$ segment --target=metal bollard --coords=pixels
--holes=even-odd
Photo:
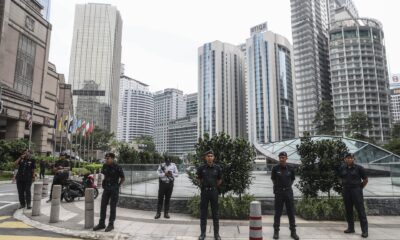
[[[99,190],[102,186],[102,174],[100,173],[98,173],[97,189],[98,188]]]
[[[94,189],[92,188],[86,188],[85,191],[85,229],[89,229],[94,227]]]
[[[262,240],[263,238],[262,225],[261,205],[259,201],[252,201],[250,205],[250,218],[249,216],[250,223],[249,240]]]
[[[49,178],[44,178],[43,181],[42,194],[42,198],[44,198],[48,197],[48,192]]]
[[[32,212],[32,216],[39,216],[41,211],[41,206],[42,192],[43,184],[41,183],[34,183],[34,190],[33,201]]]
[[[50,223],[56,223],[60,220],[59,219],[61,196],[61,192],[62,186],[60,185],[54,185],[53,188],[51,206],[50,219]]]

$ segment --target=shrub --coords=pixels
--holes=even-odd
[[[329,198],[323,197],[325,198],[304,198],[298,201],[296,207],[297,214],[303,218],[307,220],[346,220],[345,208],[342,198]],[[357,213],[355,209],[354,212],[355,219],[357,219]]]
[[[240,220],[248,219],[250,208],[250,204],[255,198],[251,195],[245,194],[240,198],[234,197],[230,195],[220,198],[219,199],[219,211],[221,219],[242,219]],[[198,218],[200,217],[200,195],[195,195],[197,196],[192,197],[188,205],[189,210],[191,215]],[[208,215],[211,216],[211,207],[209,204]]]
[[[103,164],[98,164],[92,163],[94,164],[89,164],[84,167],[91,173],[97,172],[102,168]]]
[[[11,171],[0,171],[0,180],[11,180],[13,176],[13,172]]]
[[[85,168],[73,168],[72,170],[72,174],[75,175],[84,175],[92,173],[87,169]]]

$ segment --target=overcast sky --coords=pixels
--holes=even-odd
[[[122,54],[122,61],[125,65],[125,74],[150,85],[151,90],[155,91],[171,87],[180,89],[187,93],[197,92],[197,48],[207,42],[218,40],[235,44],[243,43],[249,36],[249,29],[255,25],[267,21],[269,29],[288,38],[292,43],[290,17],[290,0],[142,0],[52,0],[50,21],[53,25],[51,42],[50,61],[56,64],[59,73],[64,73],[68,82],[68,73],[73,27],[75,4],[92,2],[109,3],[116,6],[119,10],[123,19]],[[389,67],[389,72],[400,73],[400,41],[399,18],[400,0],[354,0],[361,16],[375,18],[383,23],[385,32]]]

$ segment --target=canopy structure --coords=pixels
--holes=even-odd
[[[347,146],[351,153],[354,153],[356,159],[358,163],[369,168],[374,169],[389,170],[388,168],[395,166],[400,166],[400,156],[397,155],[373,144],[366,142],[345,137],[331,136],[315,136],[310,138],[314,141],[318,141],[326,139],[330,140],[337,139],[341,139]],[[276,142],[267,144],[256,144],[255,146],[258,151],[263,155],[269,159],[278,161],[278,154],[283,151],[287,152],[288,156],[288,161],[293,164],[300,164],[300,156],[298,155],[296,146],[301,143],[301,138],[296,139],[288,140],[280,142]]]

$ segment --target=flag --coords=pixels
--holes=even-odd
[[[56,129],[57,129],[57,120],[58,116],[59,115],[55,114],[54,124],[53,128]]]
[[[68,132],[69,134],[73,133],[74,125],[74,119],[71,115],[70,118],[70,122],[69,123]]]
[[[87,136],[91,133],[89,131],[90,129],[90,122],[88,122],[85,127],[85,136]]]
[[[64,125],[64,131],[67,132],[68,130],[69,116],[69,114],[65,116]]]
[[[82,121],[80,118],[77,122],[76,126],[75,133],[79,133],[80,132],[81,124],[82,126]]]
[[[85,136],[86,125],[86,121],[84,119],[80,128],[80,130],[82,134],[82,136]]]
[[[33,114],[29,113],[27,115],[28,128],[31,129],[32,129],[32,115]]]
[[[94,122],[92,119],[92,123],[89,130],[90,134],[92,134],[94,130]]]
[[[62,126],[63,116],[62,114],[59,120],[58,127],[58,131],[61,132],[62,130]]]

